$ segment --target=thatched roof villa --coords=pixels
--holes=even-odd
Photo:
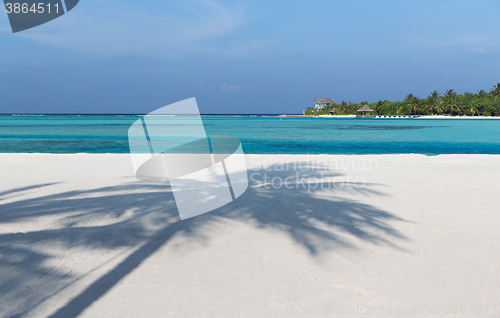
[[[369,112],[373,112],[374,110],[369,107],[365,105],[364,106],[357,110],[358,114],[357,116],[359,117],[363,117],[367,115],[367,114],[364,113]]]
[[[330,98],[324,98],[324,97],[315,101],[315,108],[318,109],[322,109],[334,103]]]

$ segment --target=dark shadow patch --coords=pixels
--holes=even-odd
[[[208,245],[213,235],[205,229],[224,225],[224,220],[234,220],[254,225],[259,229],[270,229],[284,233],[291,240],[308,251],[310,257],[315,258],[324,253],[332,253],[339,249],[353,249],[360,248],[344,238],[347,236],[360,239],[364,242],[399,249],[397,242],[407,238],[390,224],[404,220],[373,206],[342,198],[344,193],[354,193],[366,196],[386,196],[382,192],[372,189],[373,184],[366,184],[364,188],[354,183],[347,183],[342,189],[324,181],[313,190],[301,186],[277,190],[252,183],[246,192],[237,200],[212,212],[180,222],[173,197],[168,186],[134,182],[111,187],[77,191],[69,191],[17,201],[0,205],[0,219],[6,228],[10,223],[52,216],[58,217],[61,227],[51,230],[36,230],[23,233],[0,234],[0,274],[3,278],[0,284],[0,301],[7,317],[17,317],[32,312],[44,301],[52,297],[61,297],[60,293],[77,280],[72,272],[61,273],[46,265],[54,257],[40,252],[40,246],[57,244],[67,249],[84,248],[89,251],[106,249],[110,250],[125,247],[135,251],[117,266],[92,283],[50,317],[70,318],[79,316],[83,311],[109,291],[122,279],[175,236],[182,236]],[[343,175],[320,166],[317,170],[300,172],[302,177],[338,177]],[[116,218],[117,222],[104,226],[82,226],[91,218]],[[258,170],[283,178],[294,175],[297,171],[276,171]],[[163,225],[159,230],[152,230],[144,226],[145,220]],[[51,285],[56,281],[62,286],[49,292],[36,286]],[[31,190],[34,186],[4,191],[2,195]],[[328,191],[329,197],[314,196],[315,191]],[[34,283],[34,288],[19,289],[19,286],[29,286]],[[130,217],[119,219],[126,213],[132,213]],[[281,206],[280,210],[273,209],[277,205]]]

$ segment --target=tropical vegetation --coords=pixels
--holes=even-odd
[[[500,81],[488,92],[481,90],[476,93],[467,92],[459,94],[451,88],[442,94],[437,91],[433,91],[425,98],[421,98],[417,97],[412,94],[408,94],[403,101],[396,101],[380,100],[376,102],[370,103],[366,101],[359,103],[355,103],[343,101],[339,103],[334,103],[322,109],[307,108],[305,115],[316,115],[329,114],[335,108],[334,115],[349,115],[356,114],[357,110],[365,105],[374,110],[374,114],[383,115],[438,115],[461,116],[500,116]]]

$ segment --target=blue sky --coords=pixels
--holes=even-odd
[[[489,89],[500,80],[500,1],[428,1],[424,0],[372,1],[359,0],[343,1],[239,1],[193,0],[176,1],[80,0],[79,5],[66,15],[36,28],[15,34],[11,34],[6,12],[0,12],[0,113],[146,113],[165,105],[196,96],[201,113],[299,113],[308,106],[312,106],[314,97],[330,97],[335,101],[372,102],[382,99],[401,100],[409,93],[425,98],[433,89],[442,92],[451,87],[459,92]]]

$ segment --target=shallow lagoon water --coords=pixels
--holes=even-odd
[[[201,116],[208,135],[231,135],[240,138],[245,153],[274,154],[379,154],[414,153],[430,155],[447,154],[500,154],[500,120],[460,119],[344,119],[286,118],[274,116],[212,116]],[[129,153],[128,128],[141,116],[133,115],[62,115],[22,116],[0,115],[0,153]]]

